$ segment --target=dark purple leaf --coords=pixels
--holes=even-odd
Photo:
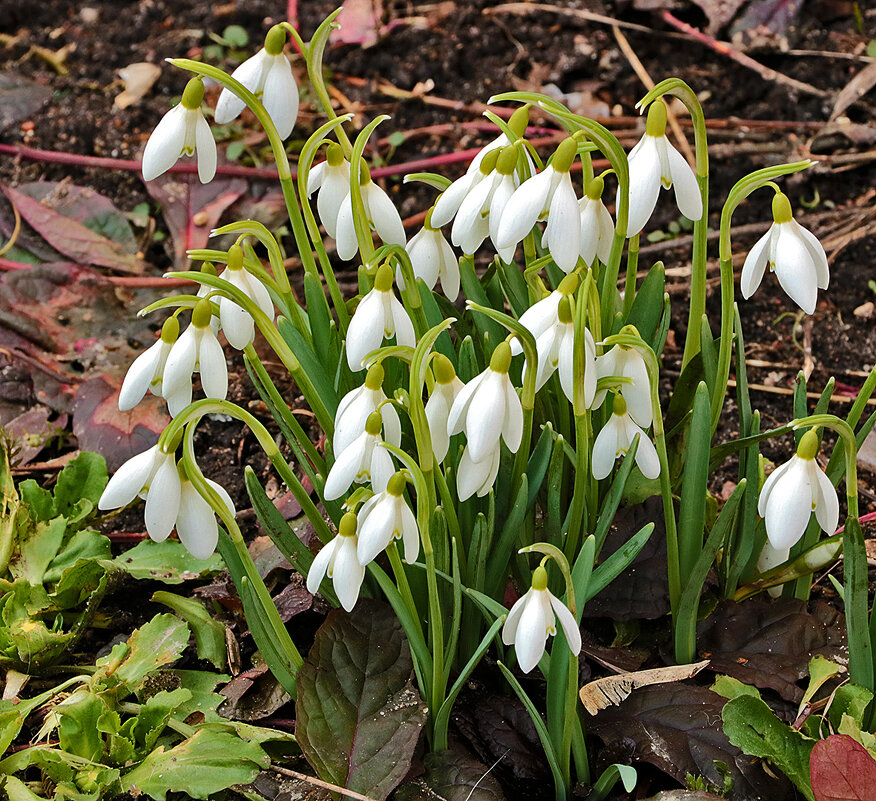
[[[488,767],[467,755],[455,750],[428,753],[424,759],[425,773],[415,781],[407,783],[398,788],[393,798],[397,801],[435,801],[439,799],[446,801],[504,801],[502,789]]]
[[[815,744],[810,757],[810,769],[811,785],[816,801],[874,801],[876,797],[876,761],[864,747],[848,735],[834,734]]]
[[[51,440],[63,434],[68,419],[67,415],[61,415],[57,420],[50,422],[51,410],[44,406],[35,406],[4,425],[6,433],[14,439],[16,444],[15,463],[20,466],[25,465],[32,461]]]
[[[773,689],[789,702],[798,703],[804,692],[796,683],[808,676],[809,660],[817,654],[833,660],[846,658],[844,616],[832,607],[819,601],[810,613],[803,601],[789,599],[772,601],[756,597],[742,603],[722,602],[713,613],[698,626],[697,642],[700,656],[711,661],[710,670],[725,674],[757,687]]]
[[[252,722],[261,720],[273,714],[292,699],[264,664],[235,676],[219,693],[227,698],[218,708],[220,714],[231,719]]]
[[[760,30],[764,30],[775,36],[783,36],[787,33],[788,29],[796,20],[803,5],[804,0],[752,0],[743,16],[731,29],[731,35],[756,33]]]
[[[407,774],[428,711],[412,683],[413,661],[401,625],[389,606],[361,598],[351,614],[338,609],[330,613],[317,633],[312,647],[297,677],[297,715],[296,736],[303,752],[320,777],[341,786],[383,801]]]
[[[4,130],[11,125],[24,120],[39,111],[42,107],[52,96],[53,92],[52,88],[24,78],[14,73],[0,72],[0,130]]]

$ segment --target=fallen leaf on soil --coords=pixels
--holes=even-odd
[[[378,30],[382,13],[382,3],[378,0],[348,0],[344,5],[343,9],[336,19],[339,26],[330,33],[330,43],[335,45],[342,44],[357,44],[365,48],[374,45],[378,39]]]
[[[92,231],[84,225],[57,212],[19,191],[7,186],[0,185],[0,189],[17,208],[24,220],[29,224],[54,248],[67,257],[80,264],[100,266],[122,272],[138,274],[143,271],[145,264],[118,244]]]
[[[11,125],[26,119],[40,110],[45,103],[52,97],[53,91],[51,87],[36,83],[13,73],[5,72],[0,72],[0,130],[4,130]]]
[[[809,613],[805,602],[793,599],[772,601],[753,598],[741,603],[721,602],[713,614],[699,624],[697,640],[700,655],[711,661],[711,669],[760,688],[770,688],[795,705],[802,699],[803,691],[796,682],[807,677],[811,658],[819,654],[842,665],[847,661],[843,615],[821,601]]]
[[[269,671],[266,664],[240,674],[219,691],[227,699],[219,706],[218,711],[223,717],[248,722],[254,722],[267,718],[292,699],[285,691]]]
[[[149,395],[133,410],[124,412],[118,410],[118,397],[120,382],[114,376],[102,375],[85,382],[78,387],[73,406],[73,430],[81,449],[100,453],[106,459],[109,470],[113,473],[124,461],[156,444],[159,435],[170,421],[162,399]]]
[[[128,65],[118,70],[119,75],[125,86],[124,90],[114,99],[114,106],[120,109],[124,109],[139,102],[149,91],[161,74],[161,70],[157,65],[147,62],[137,62]]]
[[[792,788],[785,778],[773,778],[763,768],[758,759],[747,756],[729,742],[722,729],[721,713],[725,700],[705,687],[670,684],[645,687],[630,696],[619,706],[605,709],[588,723],[588,729],[605,743],[611,761],[621,761],[625,757],[650,763],[683,784],[687,775],[702,776],[717,786],[723,786],[723,778],[715,766],[715,761],[724,762],[733,778],[734,799],[768,799],[778,801],[789,797]]]
[[[66,414],[62,414],[56,421],[48,422],[52,411],[44,406],[35,406],[4,425],[5,432],[14,439],[17,446],[14,455],[14,460],[16,467],[26,465],[33,460],[52,439],[62,436],[67,424],[68,418]]]
[[[840,116],[846,109],[865,95],[876,86],[876,63],[870,63],[858,72],[854,76],[839,93],[829,119],[833,120]]]
[[[761,31],[766,31],[774,36],[784,37],[790,28],[795,22],[803,5],[804,0],[752,0],[742,18],[737,21],[731,29],[731,36],[755,34]]]
[[[697,663],[644,670],[601,678],[587,684],[580,689],[579,695],[584,706],[591,715],[595,715],[601,710],[611,705],[618,705],[630,695],[632,691],[645,686],[681,681],[693,677],[709,665],[709,661],[705,660]]]
[[[409,782],[398,788],[393,797],[399,801],[433,801],[438,798],[447,801],[504,801],[502,790],[497,780],[492,776],[488,767],[469,756],[454,750],[447,750],[427,754],[424,759],[425,774],[413,782]]]
[[[810,771],[811,785],[816,801],[872,801],[876,796],[876,762],[865,748],[848,735],[834,734],[816,743],[810,756]]]

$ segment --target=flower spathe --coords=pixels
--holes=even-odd
[[[747,255],[741,274],[740,287],[744,298],[750,298],[760,285],[768,265],[775,274],[783,291],[808,315],[815,311],[818,289],[827,289],[829,284],[829,270],[824,248],[813,234],[794,220],[789,199],[784,193],[777,192],[773,199],[772,207],[774,221],[767,233],[762,236]]]
[[[308,198],[315,190],[317,194],[317,209],[321,221],[328,235],[337,240],[337,227],[341,207],[350,192],[350,164],[345,158],[342,148],[334,142],[328,145],[326,160],[314,166],[308,176],[307,190]]]
[[[382,417],[385,441],[398,447],[401,443],[401,426],[397,411],[392,403],[387,403],[387,397],[382,388],[385,373],[382,365],[378,363],[369,368],[364,385],[349,392],[341,399],[336,413],[332,447],[336,458],[359,436],[364,429],[368,418],[372,413],[379,410]]]
[[[282,139],[287,138],[291,133],[297,118],[299,107],[299,91],[289,62],[283,52],[285,33],[280,25],[271,28],[266,37],[264,47],[234,70],[231,76],[257,97],[262,103]],[[214,117],[217,124],[226,124],[238,117],[247,104],[228,88],[223,88],[216,105]]]
[[[419,553],[419,532],[414,514],[403,498],[406,481],[403,472],[398,472],[393,475],[384,491],[373,496],[363,504],[358,513],[358,534],[357,557],[360,564],[364,566],[372,561],[395,539],[401,539],[404,546],[404,560],[410,564],[415,562]]]
[[[212,309],[210,301],[205,299],[198,302],[193,311],[191,324],[172,346],[165,365],[162,388],[171,416],[175,416],[192,401],[192,376],[195,371],[200,372],[202,387],[207,398],[225,399],[228,387],[228,376],[225,355],[211,327]]]
[[[502,629],[502,640],[505,645],[514,645],[519,667],[524,673],[528,673],[538,664],[544,653],[548,636],[553,636],[557,634],[556,622],[559,621],[571,651],[575,655],[580,653],[582,642],[579,628],[570,610],[547,589],[547,572],[542,565],[534,570],[531,588],[512,607]]]
[[[177,318],[172,316],[164,322],[159,340],[136,358],[129,368],[122,385],[119,396],[119,411],[127,411],[133,409],[142,399],[148,391],[161,398],[164,368],[171,349],[179,335],[179,324]]]
[[[450,360],[442,354],[436,354],[433,363],[436,381],[431,394],[425,406],[425,413],[429,429],[432,449],[436,459],[439,463],[443,461],[447,454],[450,442],[447,423],[450,411],[456,398],[465,385],[457,376]]]
[[[342,453],[338,455],[327,476],[324,489],[324,499],[335,500],[344,495],[353,483],[371,483],[373,492],[381,492],[386,489],[388,482],[394,472],[392,458],[387,450],[381,446],[383,440],[380,434],[382,426],[382,418],[380,412],[373,412],[366,421],[365,428]]]
[[[202,183],[209,183],[215,175],[217,166],[217,149],[211,130],[200,109],[204,94],[203,83],[199,77],[188,82],[179,104],[166,113],[149,137],[142,158],[142,172],[144,181],[152,181],[167,171],[183,156],[197,155],[198,176]]]
[[[796,454],[787,462],[773,471],[764,484],[758,500],[758,514],[764,519],[768,538],[773,548],[777,550],[793,547],[802,537],[814,512],[818,524],[825,533],[832,535],[836,531],[839,518],[839,504],[836,490],[815,459],[819,443],[815,429],[810,429],[801,438]]]
[[[665,104],[658,99],[649,106],[645,134],[628,155],[629,169],[629,210],[627,236],[631,237],[641,232],[655,209],[661,186],[665,189],[673,188],[677,207],[681,214],[693,221],[700,220],[703,214],[702,197],[696,177],[687,162],[669,141],[666,135],[667,112]]]
[[[373,288],[360,302],[350,322],[346,340],[348,365],[352,371],[356,372],[365,368],[364,360],[367,355],[381,346],[383,340],[395,336],[397,344],[414,347],[416,343],[414,328],[405,308],[392,292],[393,272],[389,265],[385,264],[378,268]]]
[[[308,572],[306,585],[309,592],[316,594],[325,576],[332,580],[334,590],[343,608],[349,612],[355,607],[365,573],[365,569],[357,558],[357,548],[358,544],[356,515],[349,511],[342,517],[337,535],[328,543],[324,545],[313,561]]]
[[[627,453],[635,437],[639,434],[639,441],[635,457],[636,463],[645,478],[656,479],[660,474],[660,461],[655,447],[644,431],[633,419],[628,412],[628,407],[622,395],[616,394],[614,398],[612,416],[600,431],[593,445],[592,457],[592,472],[595,479],[600,480],[609,476],[617,458]]]
[[[247,272],[244,266],[244,255],[241,247],[236,244],[229,247],[227,266],[220,277],[228,282],[253,301],[272,322],[274,318],[274,306],[267,289],[259,279]],[[255,324],[251,313],[231,299],[220,295],[218,299],[220,324],[229,344],[238,350],[242,350],[253,341],[255,333]]]

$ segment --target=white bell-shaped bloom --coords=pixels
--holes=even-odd
[[[767,539],[758,558],[757,565],[757,572],[764,573],[782,564],[788,560],[790,555],[790,547],[782,548],[775,548]],[[781,597],[783,590],[783,585],[772,586],[766,589],[771,597],[776,598]]]
[[[324,500],[335,500],[344,495],[353,483],[371,483],[372,490],[377,493],[386,489],[389,480],[394,472],[392,458],[388,450],[382,447],[381,429],[383,424],[380,412],[373,412],[367,419],[364,430],[338,455],[327,476],[324,489]]]
[[[574,384],[573,375],[575,334],[569,297],[565,296],[559,301],[557,321],[539,335],[536,340],[538,359],[536,382],[536,392],[544,385],[554,372],[558,371],[562,389],[568,400],[574,403]],[[584,327],[584,403],[587,408],[591,408],[595,396],[597,383],[595,342],[589,330]],[[522,379],[525,384],[529,364],[523,367]]]
[[[593,477],[599,480],[604,479],[611,473],[616,459],[627,453],[635,437],[639,434],[639,441],[635,456],[636,464],[646,479],[657,479],[660,474],[660,464],[656,448],[642,428],[635,422],[628,412],[628,405],[620,394],[615,394],[614,399],[612,416],[600,431],[594,443],[591,460]]]
[[[274,306],[267,289],[259,279],[247,272],[244,266],[244,256],[242,248],[236,244],[229,247],[227,266],[220,277],[227,281],[249,298],[274,322]],[[229,344],[240,351],[253,342],[255,331],[254,319],[248,311],[229,298],[219,295],[218,302],[220,312],[219,317],[222,329]]]
[[[377,271],[373,288],[360,302],[349,324],[346,341],[348,366],[354,372],[365,369],[364,359],[371,352],[379,348],[384,340],[395,336],[397,344],[414,347],[417,343],[413,325],[403,305],[392,293],[393,275],[392,269],[384,263]]]
[[[819,525],[824,532],[830,535],[836,532],[839,516],[839,504],[835,488],[815,460],[819,443],[817,433],[811,428],[801,439],[795,455],[786,463],[772,472],[764,484],[759,497],[758,512],[765,522],[768,540],[775,549],[791,548],[803,537],[813,512]]]
[[[467,383],[457,394],[448,416],[447,431],[449,437],[464,431],[467,438],[469,456],[473,462],[480,462],[493,457],[501,438],[513,454],[520,448],[523,430],[523,411],[520,399],[508,375],[511,358],[511,348],[507,342],[501,342],[493,352],[490,364],[486,370]]]
[[[398,211],[385,191],[371,180],[370,172],[363,160],[360,167],[360,187],[363,206],[370,229],[376,232],[384,243],[404,246],[406,242],[404,227]],[[347,262],[355,256],[359,248],[355,230],[352,199],[352,195],[348,188],[348,192],[341,204],[337,218],[336,245],[338,257]]]
[[[200,109],[204,94],[203,83],[199,77],[188,82],[179,104],[166,113],[152,133],[145,147],[142,159],[142,172],[144,181],[151,181],[169,170],[181,156],[193,156],[196,152],[199,179],[203,183],[209,183],[215,175],[217,167],[217,149],[211,130]]]
[[[192,401],[192,377],[194,372],[200,372],[202,387],[207,398],[225,399],[228,387],[228,373],[224,353],[210,325],[213,310],[209,300],[201,300],[192,312],[192,322],[171,348],[165,366],[162,390],[171,416],[175,416]]]
[[[307,191],[308,197],[317,190],[317,209],[320,220],[329,236],[337,240],[337,227],[341,206],[350,193],[350,163],[345,159],[342,147],[332,142],[328,147],[326,160],[314,166],[308,176]]]
[[[511,608],[502,630],[502,640],[507,645],[514,645],[519,667],[526,674],[537,666],[544,653],[548,636],[555,636],[557,632],[556,621],[560,623],[571,652],[576,655],[580,652],[582,644],[580,630],[570,610],[547,589],[547,572],[541,565],[534,570],[531,588]]]
[[[457,492],[460,502],[464,501],[476,493],[479,498],[487,495],[492,488],[498,474],[500,465],[501,449],[498,442],[489,454],[478,462],[473,461],[470,450],[470,445],[465,447],[459,463],[457,475]]]
[[[604,182],[602,178],[596,177],[588,183],[585,195],[579,201],[580,235],[580,255],[585,264],[592,265],[596,256],[604,264],[608,262],[615,232],[613,219],[602,201]]]
[[[358,536],[357,557],[360,564],[364,566],[372,561],[395,539],[401,539],[404,546],[404,560],[410,564],[415,562],[419,553],[419,532],[415,516],[403,497],[406,481],[403,472],[397,472],[391,478],[385,491],[374,495],[362,505],[358,515]]]
[[[536,340],[558,322],[559,305],[562,298],[573,295],[577,289],[579,282],[577,274],[571,274],[564,277],[556,289],[535,303],[520,316],[519,323],[530,332]],[[515,337],[511,342],[512,355],[520,355],[524,350],[519,340]]]
[[[647,428],[653,423],[653,412],[650,381],[646,364],[642,355],[634,348],[626,348],[616,344],[611,350],[596,359],[597,378],[621,377],[628,380],[617,385],[615,391],[623,396],[630,415],[640,427]],[[600,407],[605,398],[608,390],[604,389],[596,393],[594,407]]]
[[[440,277],[443,294],[451,301],[455,301],[459,294],[460,284],[459,262],[452,248],[440,230],[431,227],[430,211],[427,215],[423,228],[409,240],[405,248],[410,258],[414,276],[422,280],[431,291]],[[399,267],[396,274],[396,282],[400,290],[405,290],[404,278]]]
[[[139,496],[144,497],[152,478],[161,464],[168,459],[173,460],[173,454],[168,454],[161,450],[157,444],[150,448],[130,458],[122,464],[109,480],[98,502],[98,509],[105,510],[120,508],[126,506]]]
[[[139,403],[148,391],[159,397],[163,397],[162,392],[163,374],[168,355],[179,334],[179,324],[177,318],[172,316],[164,322],[159,340],[136,358],[129,368],[122,385],[119,396],[119,410],[124,411],[132,409]]]
[[[570,137],[561,143],[549,165],[541,172],[520,185],[504,206],[493,243],[499,250],[514,247],[531,231],[536,222],[547,214],[547,223],[542,241],[556,263],[565,272],[571,272],[577,264],[580,247],[580,218],[577,199],[569,171],[577,153],[577,141]]]
[[[219,529],[214,510],[187,478],[182,478],[179,507],[175,523],[176,530],[180,540],[189,552],[197,559],[207,559],[212,555],[218,542]],[[207,483],[215,490],[232,515],[236,514],[234,503],[225,489],[215,481],[206,478]]]
[[[437,461],[442,462],[446,456],[449,448],[448,419],[452,407],[456,398],[465,385],[458,377],[449,359],[441,354],[436,354],[433,364],[436,380],[433,390],[425,406],[425,412],[429,429],[433,452]]]
[[[777,193],[773,200],[773,224],[752,248],[745,260],[741,276],[740,286],[744,299],[751,297],[762,281],[767,265],[774,271],[781,287],[792,300],[807,314],[812,314],[815,310],[818,289],[827,289],[829,284],[829,270],[824,248],[814,235],[794,220],[789,199],[782,193]]]
[[[366,570],[360,563],[357,557],[358,538],[356,534],[357,523],[355,514],[351,512],[343,516],[340,523],[338,535],[323,547],[314,559],[308,572],[306,585],[309,592],[316,594],[324,577],[332,579],[335,592],[343,608],[349,612],[355,607]]]
[[[687,162],[669,141],[666,135],[667,112],[664,103],[658,99],[649,106],[645,134],[628,155],[629,169],[629,211],[627,236],[631,237],[641,232],[654,211],[661,186],[666,189],[674,188],[676,204],[681,214],[693,221],[699,220],[703,215],[702,197],[696,177]]]
[[[341,400],[336,411],[332,448],[336,459],[361,434],[370,415],[379,410],[382,416],[384,436],[384,440],[397,447],[401,445],[401,426],[398,414],[393,404],[387,402],[387,397],[382,388],[384,373],[382,365],[378,363],[369,368],[364,385],[349,392]]]

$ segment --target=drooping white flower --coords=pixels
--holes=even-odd
[[[596,256],[604,264],[608,262],[614,236],[614,221],[602,201],[602,196],[604,189],[604,182],[602,178],[596,176],[588,183],[585,194],[579,202],[579,213],[581,230],[580,235],[580,255],[585,264],[592,265]]]
[[[776,550],[793,547],[802,537],[808,525],[813,511],[820,528],[830,536],[836,531],[839,517],[839,505],[836,490],[816,461],[819,444],[818,436],[814,429],[810,429],[801,438],[796,454],[786,463],[772,472],[764,484],[759,497],[758,512],[765,522],[769,542]]]
[[[336,459],[362,433],[368,418],[372,413],[379,410],[382,416],[385,441],[398,447],[401,443],[401,426],[397,411],[392,403],[387,403],[387,397],[382,388],[384,377],[384,370],[381,364],[377,363],[368,370],[364,384],[360,387],[349,392],[341,399],[336,413],[332,447]]]
[[[660,464],[656,448],[642,428],[635,422],[628,412],[628,407],[622,395],[615,393],[612,416],[600,431],[594,443],[591,460],[593,477],[599,480],[607,477],[613,468],[616,458],[627,453],[635,437],[639,434],[639,441],[635,456],[636,464],[646,479],[657,479],[660,474]]]
[[[570,610],[547,589],[547,572],[541,564],[533,573],[531,588],[513,605],[503,626],[502,638],[505,645],[514,645],[519,667],[524,673],[528,673],[538,664],[544,653],[548,636],[557,635],[556,622],[559,621],[571,651],[575,656],[580,652],[582,644],[580,630]]]
[[[818,289],[827,289],[829,284],[829,270],[824,248],[814,235],[794,220],[790,202],[785,194],[778,192],[773,199],[772,207],[774,222],[768,231],[757,242],[746,257],[741,275],[740,286],[744,298],[750,298],[761,283],[767,266],[775,273],[781,287],[792,300],[807,314],[812,314],[815,310]]]
[[[192,376],[195,371],[200,372],[202,387],[207,398],[225,399],[228,387],[227,365],[223,351],[211,327],[212,309],[210,301],[203,299],[193,308],[191,324],[173,345],[166,361],[162,388],[171,416],[175,416],[192,401]]]
[[[390,543],[394,539],[402,539],[404,547],[404,560],[410,564],[415,562],[419,553],[419,531],[415,516],[403,497],[406,481],[405,475],[401,472],[397,472],[391,478],[385,491],[374,495],[362,505],[358,515],[358,536],[357,557],[360,564],[364,566],[374,560]]]
[[[579,280],[577,274],[571,274],[564,277],[556,289],[535,303],[520,316],[519,323],[530,332],[536,340],[558,321],[559,305],[563,297],[568,297],[574,294],[578,286]],[[519,340],[515,337],[511,342],[512,355],[520,355],[524,350]]]
[[[179,335],[179,322],[173,315],[164,322],[159,340],[136,358],[129,368],[122,385],[119,396],[119,410],[124,411],[132,409],[139,403],[148,391],[157,396],[162,397],[162,386],[164,369],[169,352]]]
[[[664,103],[658,99],[649,106],[645,134],[628,155],[629,169],[629,211],[627,236],[631,237],[641,232],[654,211],[661,186],[665,189],[674,188],[676,204],[681,214],[693,221],[699,220],[703,215],[702,197],[696,177],[687,162],[669,141],[666,135],[667,111]]]
[[[199,179],[203,183],[209,183],[215,175],[217,166],[217,149],[212,133],[200,109],[204,94],[204,87],[200,77],[189,81],[179,104],[166,113],[152,133],[145,147],[142,159],[142,172],[144,181],[151,181],[169,170],[182,155],[191,156],[197,153],[197,163]]]
[[[449,300],[455,301],[459,294],[460,282],[459,262],[452,248],[439,229],[432,228],[428,213],[423,227],[405,246],[411,261],[414,276],[422,280],[431,291],[440,277],[442,291]],[[404,291],[405,285],[400,266],[396,275],[396,282],[400,290]]]
[[[371,483],[372,490],[377,493],[386,489],[389,480],[394,472],[392,458],[389,452],[381,446],[381,431],[383,423],[380,412],[373,412],[367,419],[364,430],[338,455],[327,476],[324,489],[324,499],[335,500],[344,495],[353,483]]]
[[[469,196],[478,191],[482,184],[486,185],[481,189],[487,192],[492,184],[492,176],[499,153],[499,148],[493,148],[480,160],[476,169],[469,169],[464,175],[454,181],[438,198],[433,208],[431,223],[434,227],[439,228],[451,221],[458,213],[463,204]]]
[[[180,540],[189,552],[197,559],[207,559],[215,551],[219,534],[219,529],[214,510],[187,478],[182,478],[179,507],[175,523],[175,527]],[[215,481],[206,478],[207,483],[215,490],[232,515],[236,514],[234,503],[225,489]]]
[[[523,412],[520,399],[508,375],[512,354],[510,344],[501,341],[494,351],[488,368],[466,384],[457,394],[448,416],[447,432],[450,437],[463,431],[467,437],[469,456],[473,462],[480,462],[492,458],[501,438],[513,454],[520,448],[523,430]]]
[[[782,564],[788,560],[790,555],[790,547],[780,548],[774,548],[767,538],[758,559],[757,564],[757,572],[764,573]],[[781,597],[783,590],[783,585],[768,587],[767,591],[771,597],[776,598]]]
[[[286,36],[282,26],[276,25],[270,29],[266,37],[264,47],[234,70],[231,76],[260,99],[265,109],[276,127],[281,138],[285,139],[290,135],[297,118],[299,107],[299,92],[290,64],[283,52]],[[227,88],[223,89],[217,102],[214,118],[217,124],[226,124],[235,119],[245,109],[246,103]]]
[[[274,315],[274,306],[267,289],[259,279],[249,273],[244,267],[244,255],[241,247],[236,244],[229,247],[227,266],[220,277],[230,283],[253,301],[269,318],[273,323]],[[248,311],[229,298],[219,295],[218,302],[220,312],[219,317],[222,329],[229,344],[238,350],[242,350],[253,341],[255,332],[254,319]]]
[[[465,447],[459,463],[457,477],[457,494],[460,501],[464,501],[475,494],[479,497],[483,497],[490,492],[497,477],[500,465],[501,449],[498,443],[489,454],[479,462],[473,461],[470,451],[470,445]]]
[[[653,413],[650,382],[647,367],[643,357],[636,349],[615,345],[611,350],[596,359],[597,378],[620,377],[630,381],[619,383],[614,391],[624,397],[631,418],[642,428],[647,428],[653,423]],[[594,407],[600,407],[605,398],[608,390],[604,389],[596,393]]]
[[[369,169],[363,160],[360,164],[360,187],[363,206],[370,229],[376,232],[384,243],[403,246],[407,243],[403,224],[398,211],[385,191],[372,181]],[[355,231],[352,196],[348,186],[348,191],[341,204],[337,218],[336,245],[338,256],[345,261],[352,259],[358,251],[359,247]]]
[[[346,343],[348,364],[351,370],[355,372],[365,368],[364,359],[371,352],[380,347],[383,340],[395,336],[397,344],[415,347],[416,339],[413,325],[404,307],[392,292],[393,270],[386,263],[378,267],[373,288],[360,302],[349,324]]]
[[[578,262],[580,246],[580,219],[577,197],[571,181],[570,169],[577,153],[577,141],[569,136],[558,147],[549,165],[541,172],[520,185],[504,206],[493,243],[499,250],[514,247],[530,232],[537,221],[547,215],[547,223],[542,241],[556,263],[564,272],[570,273]]]
[[[309,592],[316,594],[324,577],[332,579],[335,592],[343,608],[349,612],[355,607],[365,572],[357,557],[358,538],[356,533],[357,527],[356,515],[349,511],[341,519],[337,536],[328,543],[324,545],[313,561],[308,572],[306,585]]]
[[[350,193],[350,165],[344,156],[342,147],[332,142],[327,149],[326,160],[314,166],[308,177],[307,189],[308,197],[317,190],[317,209],[320,220],[329,236],[337,240],[337,226],[341,205]]]
[[[459,379],[449,359],[441,354],[436,354],[433,364],[436,381],[431,394],[425,406],[425,412],[429,429],[433,452],[437,461],[442,462],[446,456],[449,446],[448,427],[447,423],[450,411],[457,396],[464,386],[463,382]]]

